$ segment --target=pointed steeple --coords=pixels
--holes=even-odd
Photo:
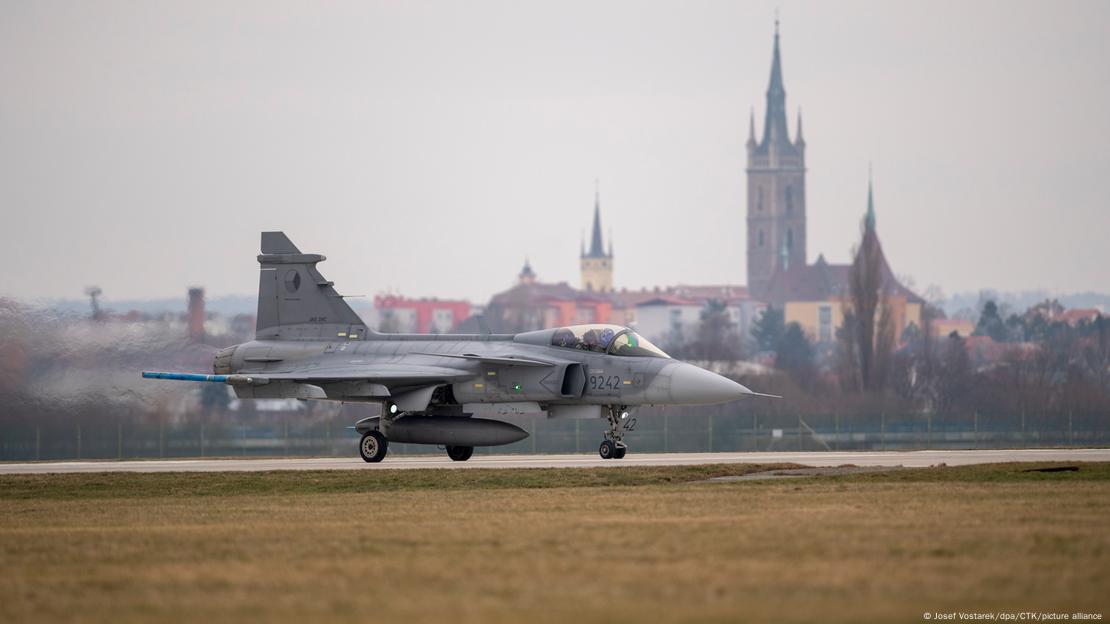
[[[600,210],[599,189],[595,188],[595,206],[590,247],[587,257],[604,257],[605,255],[601,231]]]
[[[803,135],[803,128],[802,115],[801,108],[799,107],[797,116],[796,137],[795,144],[801,147],[805,147],[805,141]]]
[[[867,211],[865,217],[865,228],[869,231],[874,231],[876,224],[876,218],[873,199],[873,189],[871,168],[869,163],[868,195],[867,204]]]
[[[761,146],[767,146],[772,143],[779,145],[789,143],[785,104],[785,92],[781,62],[778,19],[776,17],[772,63],[769,84],[766,95],[767,105]]]

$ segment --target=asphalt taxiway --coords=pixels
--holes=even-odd
[[[1015,449],[1011,450],[946,450],[859,452],[762,452],[728,453],[631,453],[622,460],[603,460],[595,454],[555,455],[475,455],[467,462],[454,462],[444,455],[392,456],[377,464],[367,464],[357,457],[319,458],[209,459],[0,463],[0,474],[94,473],[101,472],[257,472],[281,470],[330,470],[520,468],[602,467],[689,465],[728,463],[793,463],[818,467],[843,465],[924,467],[941,464],[954,465],[1012,462],[1110,462],[1110,449]]]

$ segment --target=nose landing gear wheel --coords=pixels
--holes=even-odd
[[[362,436],[359,446],[360,455],[365,462],[372,463],[381,462],[386,455],[388,446],[388,439],[377,430],[371,430]]]
[[[611,440],[604,440],[599,447],[599,454],[602,459],[610,459],[616,457],[617,453],[617,447]]]
[[[448,456],[455,461],[466,461],[472,456],[474,447],[470,446],[447,446],[446,448]]]
[[[623,459],[625,456],[627,451],[627,447],[621,446],[617,447],[616,451],[613,457],[616,459]]]

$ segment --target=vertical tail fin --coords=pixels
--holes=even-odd
[[[333,288],[333,283],[325,279],[316,268],[316,264],[327,258],[317,254],[303,254],[283,232],[263,232],[261,236],[261,254],[256,258],[261,265],[256,330],[256,339],[359,339],[369,333],[362,320]]]

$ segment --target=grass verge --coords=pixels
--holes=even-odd
[[[1076,472],[1027,472],[1043,464],[1000,464],[746,482],[706,483],[706,479],[788,466],[712,466],[599,469],[451,470],[3,476],[0,488],[0,621],[300,621],[529,622],[696,621],[922,621],[922,613],[968,610],[1106,611],[1110,562],[1110,464],[1079,464]]]
[[[795,464],[727,464],[653,467],[573,468],[375,470],[371,471],[345,470],[194,473],[92,473],[25,475],[0,475],[0,500],[80,500],[118,498],[192,497],[386,492],[391,491],[632,487],[700,482],[715,477],[745,475],[800,467]],[[870,473],[807,477],[825,481],[885,483],[908,482],[1057,482],[1110,480],[1110,463],[1012,463],[904,469]],[[1076,471],[1040,471],[1045,468],[1076,467]]]

